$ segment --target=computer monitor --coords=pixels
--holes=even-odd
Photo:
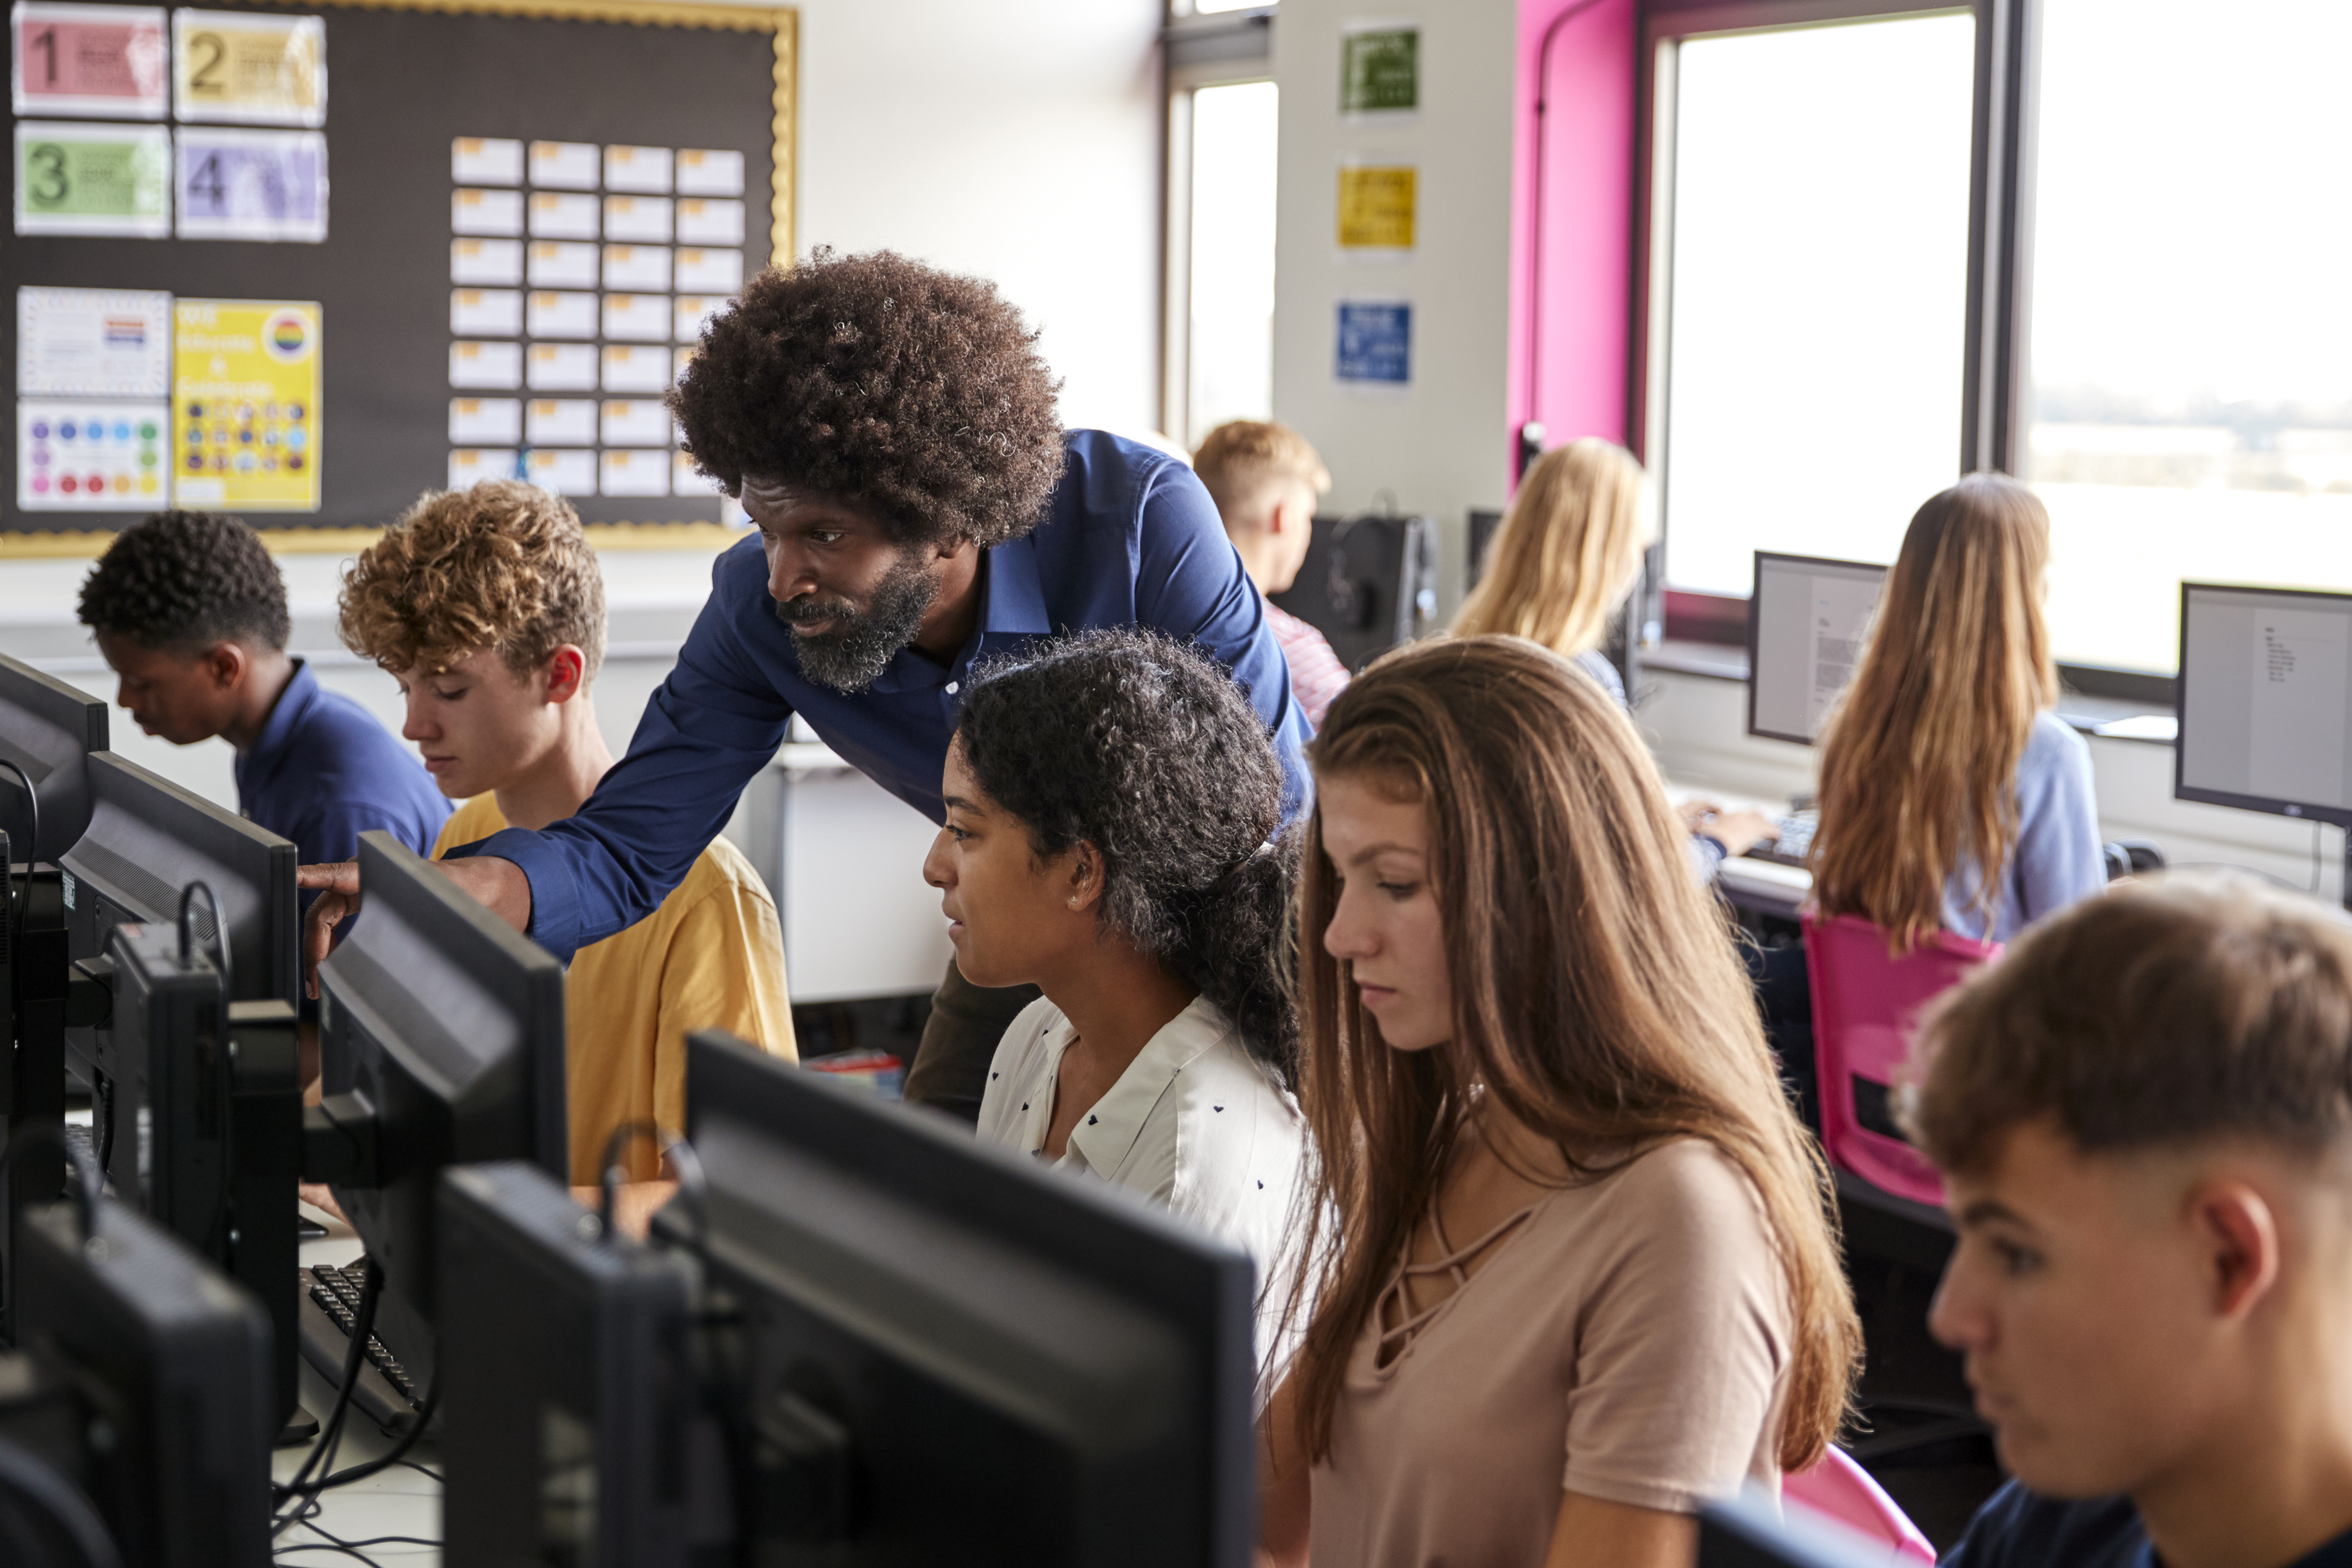
[[[1854,1532],[1782,1506],[1769,1497],[1751,1492],[1707,1506],[1701,1513],[1697,1568],[1882,1568],[1895,1558],[1882,1546],[1876,1547]]]
[[[113,1539],[123,1568],[263,1568],[269,1563],[270,1447],[278,1428],[269,1400],[269,1321],[257,1301],[166,1233],[123,1205],[101,1198],[88,1206],[65,1202],[29,1211],[19,1268],[18,1352],[35,1371],[53,1374],[74,1419],[34,1446],[45,1465],[87,1497]]]
[[[306,1137],[306,1175],[326,1180],[384,1278],[378,1331],[424,1384],[431,1381],[429,1328],[436,1302],[435,1194],[443,1169],[459,1163],[520,1159],[533,1163],[562,1181],[568,1174],[563,971],[557,961],[457,889],[444,874],[380,829],[361,835],[358,858],[363,903],[344,939],[319,969],[323,1100],[316,1121],[340,1137],[341,1171],[320,1167],[331,1138]]]
[[[1275,604],[1321,631],[1339,659],[1351,670],[1421,634],[1436,613],[1435,529],[1428,518],[1371,514],[1350,519],[1318,517],[1312,521],[1307,552],[1291,587],[1271,596]]]
[[[1876,564],[1757,552],[1748,621],[1748,733],[1811,745],[1829,710],[1853,676],[1887,568]]]
[[[2352,595],[2184,582],[2182,585],[2174,795],[2179,798],[2352,827]],[[2352,881],[2344,891],[2352,908]]]
[[[106,702],[5,656],[0,656],[0,759],[24,768],[39,801],[40,843],[29,845],[24,788],[13,769],[0,766],[0,830],[10,834],[14,855],[25,861],[54,861],[80,837],[89,819],[91,805],[84,760],[109,746],[109,715]]]
[[[691,1277],[684,1258],[601,1231],[559,1180],[528,1163],[457,1166],[444,1176],[438,1203],[444,1306],[436,1323],[436,1356],[447,1383],[441,1398],[444,1548],[452,1563],[572,1563],[685,1568],[697,1531],[689,1513],[692,1493],[727,1466],[709,1439],[716,1431],[698,1407],[689,1332]]]
[[[835,1433],[847,1483],[847,1514],[799,1526],[847,1533],[836,1561],[855,1565],[930,1560],[1057,1563],[1074,1567],[1248,1563],[1254,1545],[1254,1269],[1251,1262],[1125,1193],[1073,1182],[917,1109],[864,1099],[717,1032],[688,1037],[689,1136],[707,1184],[709,1306],[740,1308],[742,1388],[788,1392],[800,1407],[750,1407],[733,1420],[780,1450],[787,1432]],[[664,1234],[681,1235],[691,1217],[672,1207]]]

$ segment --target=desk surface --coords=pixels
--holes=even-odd
[[[438,1542],[442,1533],[438,1446],[428,1437],[411,1449],[407,1458],[424,1469],[404,1464],[320,1495],[320,1511],[314,1521],[289,1528],[274,1543],[276,1555],[287,1563],[325,1564],[352,1561],[328,1536],[360,1544],[366,1557],[392,1568],[436,1568],[442,1559],[439,1545],[380,1540],[390,1535]],[[349,1263],[362,1255],[362,1246],[349,1226],[305,1206],[304,1215],[329,1226],[329,1237],[304,1242],[299,1252],[302,1265]],[[347,1416],[335,1466],[340,1468],[386,1454],[394,1445],[371,1420],[355,1411]],[[333,1404],[333,1389],[306,1361],[299,1361],[303,1406],[322,1421]],[[293,1477],[310,1449],[308,1444],[278,1449],[273,1457],[273,1479],[283,1483]]]

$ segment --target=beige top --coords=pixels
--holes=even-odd
[[[1382,1333],[1377,1314],[1357,1342],[1336,1412],[1329,1460],[1313,1469],[1310,1560],[1316,1568],[1528,1568],[1545,1560],[1565,1490],[1622,1503],[1684,1512],[1738,1491],[1746,1478],[1778,1488],[1777,1435],[1791,1343],[1786,1287],[1759,1195],[1738,1166],[1705,1141],[1683,1138],[1660,1145],[1600,1182],[1553,1191],[1486,1238],[1443,1238],[1458,1261],[1490,1253],[1443,1302]],[[1446,1272],[1443,1260],[1412,1272]]]

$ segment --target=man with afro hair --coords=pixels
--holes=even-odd
[[[182,746],[222,737],[236,749],[235,775],[242,815],[296,845],[304,862],[352,858],[362,831],[384,829],[420,854],[428,852],[450,808],[422,767],[375,718],[351,698],[322,689],[306,662],[285,652],[291,626],[287,595],[278,568],[257,532],[235,517],[173,510],[147,517],[117,535],[81,586],[78,612],[118,679],[117,701],[146,732]]]
[[[759,532],[719,558],[710,595],[673,672],[649,702],[630,749],[577,815],[539,832],[500,831],[447,865],[460,885],[559,957],[626,927],[656,908],[727,821],[744,785],[771,761],[796,714],[846,760],[935,823],[942,820],[941,773],[971,667],[1066,630],[1139,624],[1195,645],[1232,673],[1271,732],[1284,765],[1287,812],[1304,805],[1307,724],[1291,697],[1285,659],[1210,497],[1182,460],[1100,431],[1061,429],[1054,378],[1024,317],[990,285],[886,252],[843,258],[821,249],[798,268],[764,274],[708,326],[671,403],[697,465],[744,506]],[[996,1042],[1034,988],[981,992],[950,970],[908,1086],[908,1096],[972,1118]],[[319,954],[346,901],[321,899],[307,944]],[[353,871],[308,872],[310,884],[357,890]]]

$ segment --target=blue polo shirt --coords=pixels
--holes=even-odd
[[[1301,809],[1308,793],[1302,749],[1310,730],[1291,697],[1286,664],[1210,497],[1188,466],[1156,450],[1097,430],[1066,435],[1065,471],[1042,520],[1029,534],[982,552],[978,625],[964,647],[945,665],[903,648],[867,690],[845,695],[802,676],[791,629],[775,617],[760,540],[748,538],[718,558],[710,595],[668,678],[649,701],[626,756],[607,773],[579,814],[541,832],[509,829],[459,852],[507,858],[527,873],[533,895],[530,936],[559,959],[630,925],[656,909],[725,825],[743,788],[774,756],[796,712],[844,759],[935,822],[942,819],[941,772],[961,708],[961,688],[974,662],[1062,633],[1101,626],[1150,626],[1192,643],[1230,668],[1271,731],[1286,773],[1286,816]]]
[[[1941,1568],[2164,1568],[2148,1541],[2137,1509],[2128,1498],[2114,1497],[2069,1502],[2039,1496],[2012,1479],[1979,1510],[1961,1542],[1941,1559]],[[2276,1568],[2352,1568],[2352,1532],[2347,1532]]]
[[[362,831],[383,828],[422,855],[427,855],[451,808],[416,757],[357,701],[322,689],[305,661],[295,659],[293,674],[255,743],[235,759],[241,815],[297,845],[302,864],[351,860]]]

